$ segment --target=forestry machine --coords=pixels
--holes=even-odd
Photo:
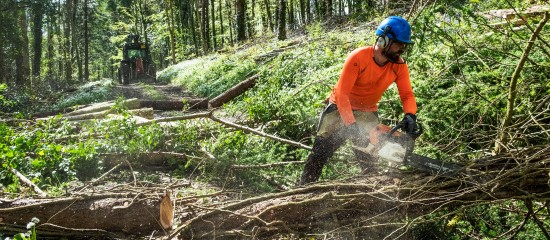
[[[148,44],[139,41],[139,36],[131,33],[127,38],[126,42],[123,48],[123,58],[120,63],[118,71],[118,78],[119,82],[125,85],[130,83],[130,81],[135,81],[139,80],[148,82],[152,82],[156,81],[156,69],[151,57],[150,50]]]
[[[404,129],[406,123],[402,121],[392,128],[386,125],[380,124],[369,133],[369,139],[371,144],[366,148],[354,147],[358,150],[366,152],[382,161],[390,163],[391,166],[400,166],[404,165],[409,166],[421,171],[448,177],[455,177],[463,167],[459,165],[442,161],[413,153],[414,144],[415,138],[419,136],[423,131],[422,125],[418,124],[418,129],[413,133],[407,133],[403,131],[398,131]]]

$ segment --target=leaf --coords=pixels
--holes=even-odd
[[[44,156],[45,155],[44,150],[40,150],[38,153],[39,156]]]

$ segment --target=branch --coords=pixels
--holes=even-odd
[[[214,121],[233,128],[241,130],[246,133],[250,133],[273,140],[279,142],[298,147],[310,151],[312,147],[305,145],[301,143],[286,139],[262,132],[251,128],[231,122],[223,120],[213,115],[214,110],[207,112],[194,114],[182,116],[175,117],[163,118],[147,122],[144,122],[136,125],[140,126],[147,125],[152,123],[176,121],[183,120],[187,120],[199,118],[208,118]]]
[[[545,12],[544,17],[538,25],[536,29],[531,36],[526,47],[522,56],[511,78],[510,87],[508,95],[507,110],[501,127],[499,136],[495,143],[494,151],[497,153],[501,152],[508,141],[506,134],[506,130],[509,126],[511,122],[512,117],[514,113],[514,105],[517,92],[517,83],[525,63],[537,37],[540,33],[548,19],[548,12]]]
[[[48,195],[42,191],[38,186],[31,181],[25,176],[15,169],[14,168],[10,168],[10,171],[19,178],[22,182],[31,187],[32,187],[34,191],[42,197],[46,197]]]
[[[234,165],[230,168],[232,169],[237,170],[258,169],[265,168],[269,168],[281,166],[294,165],[304,164],[306,162],[304,161],[290,161],[286,162],[280,162],[267,164],[253,165]]]

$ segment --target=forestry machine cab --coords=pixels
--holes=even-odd
[[[123,58],[120,63],[118,71],[118,81],[125,85],[130,83],[130,81],[135,81],[142,80],[140,81],[152,82],[156,81],[156,69],[151,57],[150,50],[148,44],[141,42],[138,35],[129,34],[123,48]]]

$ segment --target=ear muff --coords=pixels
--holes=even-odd
[[[380,35],[377,40],[377,45],[378,45],[383,48],[385,48],[389,46],[390,42],[390,40],[388,36],[387,37],[387,33],[389,33],[391,29],[391,26],[386,26],[385,25],[384,30]]]
[[[387,36],[383,35],[382,35],[378,37],[377,42],[376,44],[382,48],[386,48],[389,44],[390,40]]]

